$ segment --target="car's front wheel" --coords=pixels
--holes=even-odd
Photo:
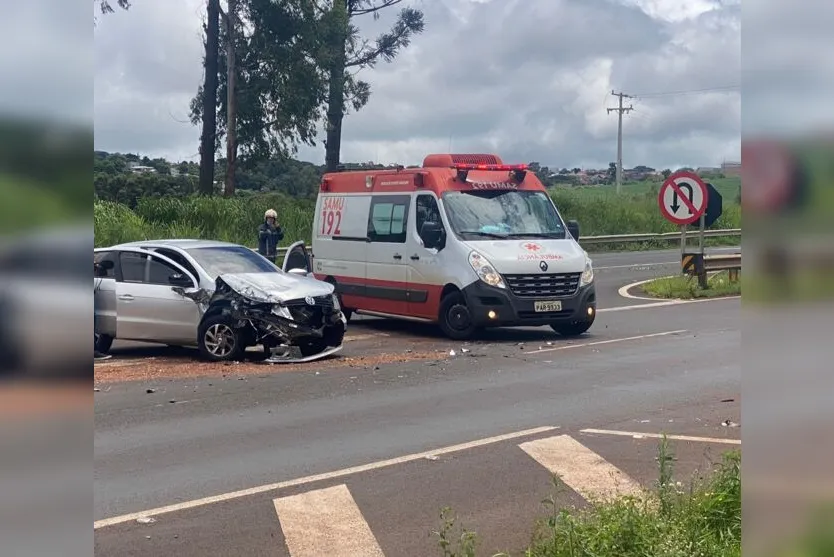
[[[200,325],[198,333],[198,347],[201,354],[207,360],[217,362],[239,360],[242,356],[245,349],[240,332],[234,328],[230,320],[221,314],[206,318]]]

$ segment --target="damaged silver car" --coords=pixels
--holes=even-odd
[[[341,350],[347,324],[332,285],[311,277],[308,255],[301,241],[291,246],[281,268],[244,246],[224,242],[195,240],[157,240],[127,243],[95,250],[95,314],[96,350],[107,352],[115,339],[160,343],[175,346],[197,346],[203,357],[211,361],[240,360],[248,347],[262,345],[269,363],[302,362],[323,358]]]

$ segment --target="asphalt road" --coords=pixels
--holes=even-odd
[[[377,320],[351,325],[352,333],[369,337],[346,346],[346,353],[379,345],[389,349],[428,344],[439,352],[435,359],[349,368],[313,366],[298,372],[109,384],[95,395],[95,509],[97,553],[104,555],[318,555],[439,555],[429,532],[439,527],[438,509],[451,504],[472,529],[484,533],[484,551],[518,550],[528,542],[533,521],[545,511],[538,503],[551,492],[550,473],[564,474],[571,489],[557,497],[560,504],[581,504],[586,491],[600,484],[613,466],[628,485],[649,485],[656,476],[657,439],[632,434],[665,432],[698,437],[675,441],[681,478],[706,465],[706,456],[728,448],[726,439],[740,439],[740,428],[731,427],[740,420],[739,299],[636,308],[647,301],[620,298],[616,291],[625,284],[676,271],[678,252],[671,251],[594,255],[601,311],[590,333],[570,342],[544,330],[494,331],[486,339],[463,346],[440,338],[429,330]],[[151,525],[135,522],[146,510],[179,504],[168,512],[154,513]],[[338,535],[330,540],[315,528],[320,518]],[[121,348],[136,357],[144,349]],[[478,440],[473,446],[441,449]]]

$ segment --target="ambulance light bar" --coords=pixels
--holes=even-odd
[[[525,171],[529,168],[527,164],[508,165],[502,164],[453,164],[453,169],[460,171],[470,171],[474,170],[485,171]]]

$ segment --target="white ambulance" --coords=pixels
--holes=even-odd
[[[541,182],[523,165],[506,165],[495,155],[434,154],[426,157],[421,168],[339,172],[324,174],[317,202],[313,233],[311,263],[315,277],[334,284],[346,316],[353,313],[437,323],[448,337],[459,340],[472,338],[481,328],[503,326],[549,326],[560,335],[575,336],[588,331],[597,314],[592,260],[578,243],[579,231],[575,220],[565,223]]]

